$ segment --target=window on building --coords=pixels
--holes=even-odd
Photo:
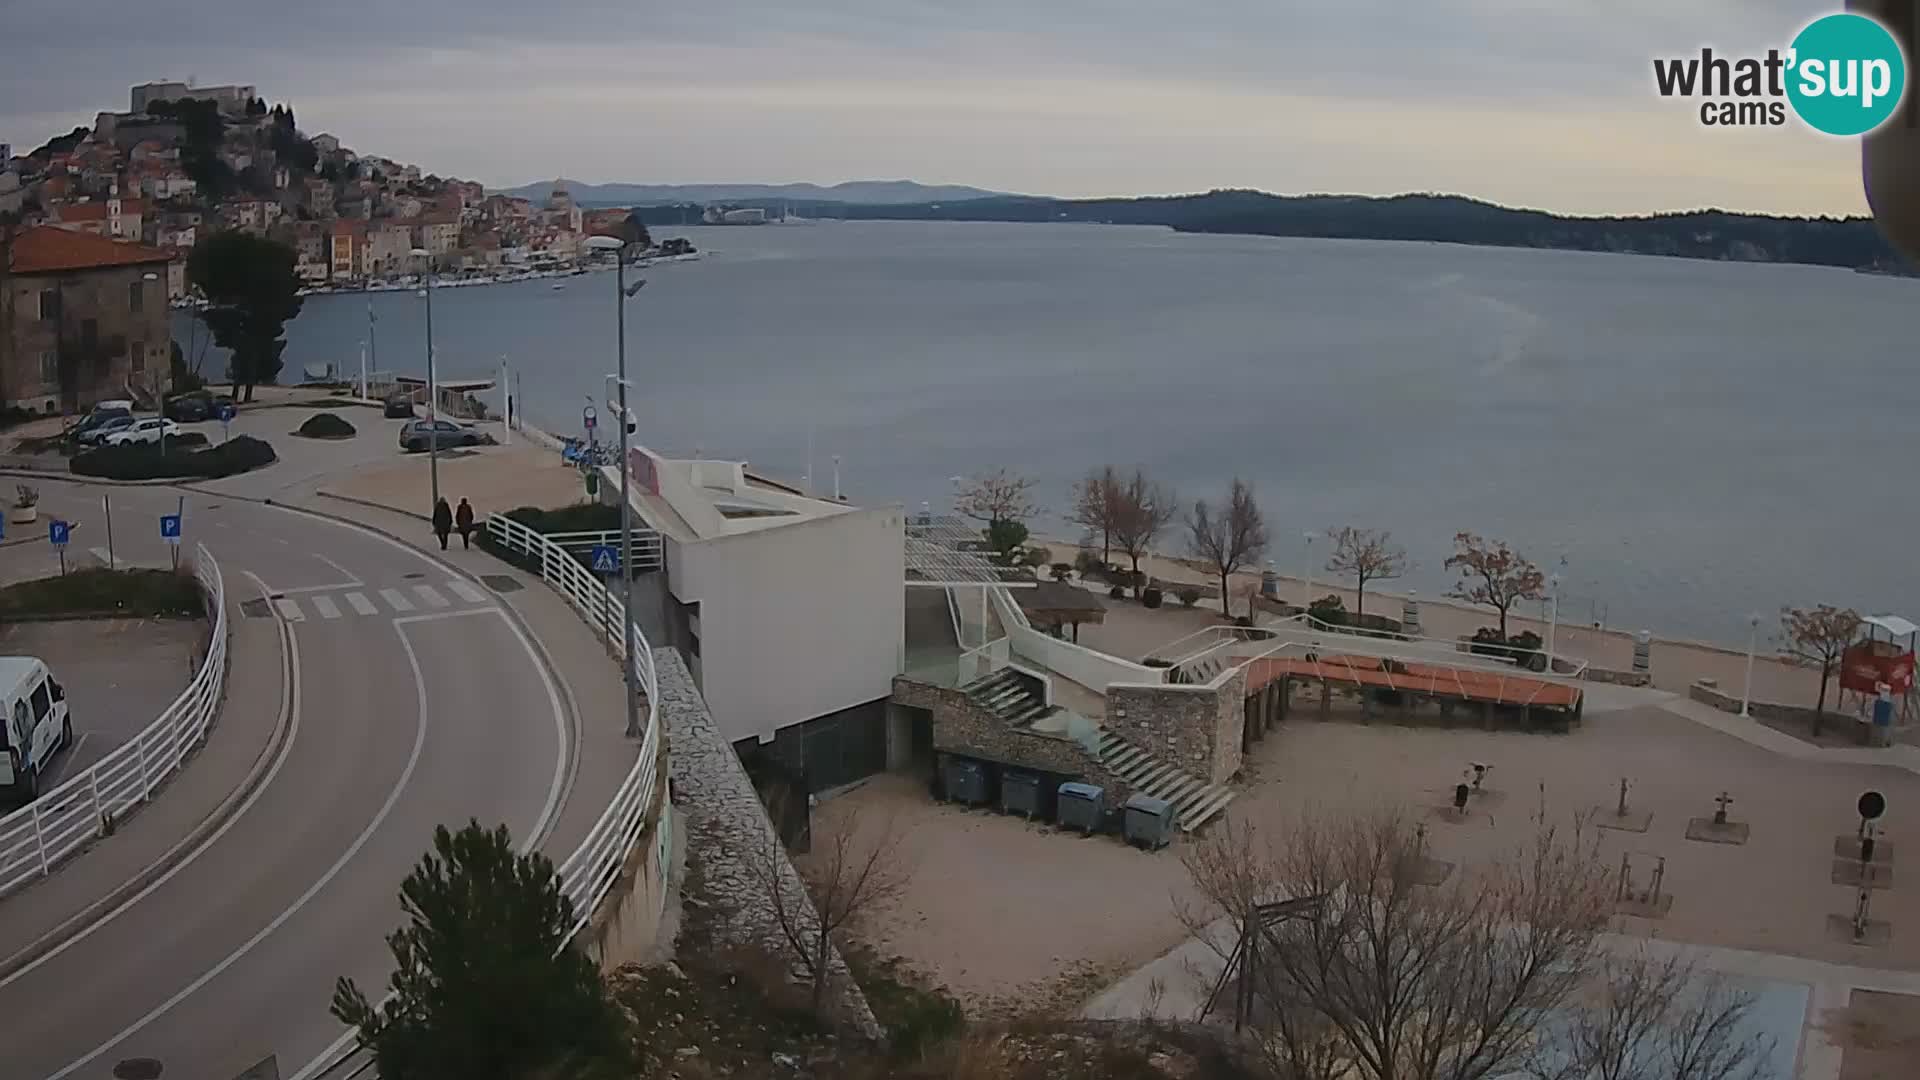
[[[144,281],[134,281],[128,285],[128,306],[130,311],[134,313],[143,312],[145,285]]]
[[[146,362],[146,347],[145,342],[137,340],[132,343],[129,352],[131,371],[137,373],[145,370]]]
[[[39,316],[42,321],[57,321],[60,315],[60,292],[52,288],[39,292]]]
[[[55,351],[42,351],[40,355],[40,381],[44,384],[53,385],[58,383],[58,357]]]

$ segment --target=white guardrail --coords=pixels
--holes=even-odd
[[[196,575],[214,619],[207,654],[187,688],[142,731],[86,769],[0,820],[0,896],[49,873],[55,865],[128,817],[203,739],[222,699],[229,631],[221,570],[204,545],[197,545],[193,556]]]
[[[558,867],[562,890],[572,903],[576,917],[572,932],[579,933],[612,887],[644,827],[658,781],[657,766],[661,736],[656,677],[651,647],[637,626],[633,626],[633,675],[646,694],[645,730],[639,758],[583,841]],[[517,521],[501,515],[490,515],[484,523],[489,537],[506,550],[538,562],[542,579],[567,599],[586,622],[622,657],[627,649],[618,628],[626,621],[623,604],[594,575],[564,548]]]

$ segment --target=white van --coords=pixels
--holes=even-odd
[[[40,792],[40,781],[56,753],[72,745],[73,733],[64,687],[54,678],[45,663],[36,657],[0,657],[0,786],[18,802],[31,802]]]

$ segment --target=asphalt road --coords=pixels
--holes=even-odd
[[[575,737],[558,688],[494,598],[430,557],[370,532],[236,499],[189,495],[186,540],[205,542],[222,566],[230,600],[273,598],[241,617],[283,619],[293,667],[287,701],[228,701],[225,708],[287,709],[292,734],[260,787],[238,813],[172,871],[57,950],[0,982],[1,1077],[108,1078],[125,1058],[158,1058],[168,1077],[225,1080],[272,1054],[290,1077],[342,1034],[326,1011],[335,976],[350,975],[377,998],[390,966],[382,936],[401,921],[397,885],[429,844],[435,824],[506,823],[517,839],[539,838],[567,795]],[[115,557],[148,565],[168,560],[156,519],[175,505],[173,490],[114,488]],[[98,488],[46,482],[42,486],[42,516],[63,515],[82,523],[82,534],[104,535]]]

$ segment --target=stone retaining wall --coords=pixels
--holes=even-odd
[[[1651,685],[1651,673],[1646,671],[1622,671],[1589,667],[1582,676],[1586,681],[1631,687],[1647,687]]]
[[[791,963],[795,960],[777,921],[766,889],[759,882],[752,861],[768,850],[778,851],[778,871],[785,894],[800,901],[802,918],[817,926],[817,916],[800,878],[782,849],[761,801],[731,745],[721,736],[680,655],[669,647],[654,650],[660,710],[671,747],[670,768],[676,826],[684,824],[687,847],[701,858],[705,880],[717,902],[722,943],[762,949]],[[828,1007],[841,1022],[875,1040],[883,1035],[871,1009],[836,949],[830,967]]]
[[[934,749],[1078,778],[1106,789],[1110,805],[1121,805],[1132,793],[1131,788],[1071,738],[1037,733],[1012,727],[1005,719],[977,705],[962,691],[938,687],[896,675],[893,685],[893,703],[928,711],[931,718]]]
[[[1242,766],[1246,675],[1241,667],[1216,684],[1117,685],[1108,686],[1107,727],[1161,761],[1174,765],[1191,775],[1211,783],[1226,783]]]
[[[1748,714],[1755,719],[1812,726],[1815,714],[1814,708],[1785,705],[1754,700],[1748,704]],[[1721,711],[1738,715],[1741,711],[1741,698],[1720,692],[1714,679],[1700,679],[1689,685],[1689,697],[1694,701],[1709,705]],[[1855,716],[1828,710],[1824,716],[1823,725],[1830,731],[1841,731],[1864,728],[1868,729],[1864,734],[1870,738],[1874,737],[1871,726],[1860,724]]]

